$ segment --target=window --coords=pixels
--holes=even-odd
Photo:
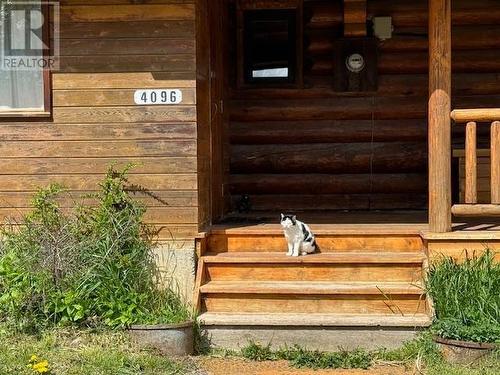
[[[300,2],[294,1],[289,1],[280,4],[272,1],[267,4],[266,1],[259,2],[259,7],[243,0],[240,4],[238,19],[240,33],[238,43],[239,84],[244,86],[261,84],[280,85],[297,85],[301,83],[302,61],[302,28]]]
[[[31,114],[35,116],[48,114],[49,106],[48,96],[49,88],[49,70],[47,64],[49,51],[47,46],[48,42],[48,24],[46,8],[41,1],[31,1],[22,3],[6,2],[2,4],[0,16],[2,25],[0,34],[2,39],[1,47],[0,82],[0,116],[5,117],[27,116]]]

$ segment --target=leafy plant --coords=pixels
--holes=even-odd
[[[500,342],[500,264],[495,262],[495,254],[489,250],[479,256],[467,256],[463,262],[459,262],[451,258],[445,258],[431,266],[427,281],[428,292],[433,299],[436,312],[436,319],[432,329],[434,333],[445,338],[481,342]]]
[[[166,323],[183,321],[190,317],[189,310],[170,287],[159,288],[163,281],[153,256],[154,232],[143,221],[146,207],[132,198],[127,188],[127,168],[120,172],[110,168],[97,193],[86,197],[85,201],[65,210],[60,207],[61,198],[66,198],[64,189],[58,185],[52,185],[39,191],[32,200],[33,209],[18,226],[5,228],[0,249],[0,318],[15,325],[20,329],[36,329],[55,324],[104,325],[112,327],[125,326],[136,323]]]

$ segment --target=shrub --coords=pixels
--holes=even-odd
[[[22,221],[20,226],[9,226],[4,230],[0,253],[0,318],[24,330],[41,328],[48,325],[62,324],[101,325],[117,327],[138,323],[168,323],[181,321],[189,318],[189,311],[170,287],[158,288],[162,281],[153,256],[154,232],[142,222],[145,211],[144,205],[133,199],[127,188],[127,169],[120,171],[110,168],[97,193],[86,197],[85,201],[65,210],[60,207],[61,198],[69,198],[61,186],[55,185],[39,190],[32,200],[33,209]]]
[[[450,258],[445,258],[431,266],[427,281],[428,292],[433,299],[436,312],[436,319],[432,328],[433,332],[444,338],[464,340],[479,342],[500,342],[500,265],[494,261],[495,254],[489,250],[480,256],[469,256],[462,262],[458,262]]]

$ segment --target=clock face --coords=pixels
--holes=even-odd
[[[352,72],[357,73],[361,72],[364,68],[365,66],[365,62],[363,56],[360,54],[356,53],[347,57],[346,61],[346,65],[349,71]]]

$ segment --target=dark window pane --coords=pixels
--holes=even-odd
[[[296,10],[251,10],[244,13],[244,52],[245,81],[248,83],[259,82],[295,82],[296,60]]]

